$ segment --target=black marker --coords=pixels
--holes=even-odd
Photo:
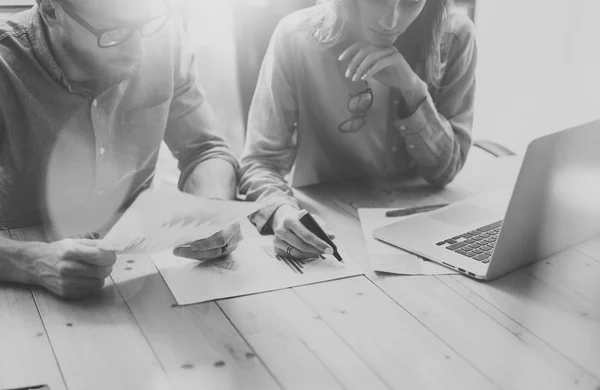
[[[338,252],[336,245],[333,242],[329,237],[318,224],[312,216],[306,210],[302,210],[299,215],[301,223],[310,231],[322,240],[326,242],[334,251],[333,255],[339,262],[344,261]]]

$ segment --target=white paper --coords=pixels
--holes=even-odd
[[[274,254],[273,247],[273,238],[269,236],[243,240],[237,250],[226,258],[203,262],[174,256],[171,251],[150,255],[170,289],[179,305],[185,305],[270,291],[344,278],[364,274],[346,254],[341,253],[344,262],[340,262],[332,256],[301,262],[284,259]]]
[[[239,221],[253,213],[262,206],[258,203],[213,200],[202,198],[176,191],[154,190],[147,190],[140,195],[121,217],[99,244],[99,248],[116,252],[120,254],[134,254],[159,252],[209,237]]]
[[[398,274],[409,275],[434,275],[457,274],[457,272],[433,262],[425,260],[418,256],[378,240],[373,237],[373,231],[380,228],[410,217],[386,217],[385,212],[394,209],[384,208],[360,208],[358,211],[366,244],[370,257],[372,267],[375,271]]]

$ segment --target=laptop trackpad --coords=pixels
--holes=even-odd
[[[429,214],[428,217],[455,226],[467,226],[472,225],[489,217],[490,213],[488,210],[482,209],[470,203],[463,203],[460,207],[448,208],[444,208],[437,212]]]

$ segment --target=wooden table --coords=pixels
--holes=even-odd
[[[471,165],[449,189],[436,192],[419,183],[357,182],[298,190],[298,196],[308,209],[319,213],[338,236],[338,245],[364,267],[366,276],[179,308],[153,263],[145,256],[125,256],[120,258],[100,297],[67,303],[41,290],[4,285],[0,287],[0,389],[47,383],[52,390],[71,389],[99,390],[132,389],[426,389],[600,389],[600,237],[491,283],[480,283],[461,276],[399,276],[375,274],[371,271],[355,207],[396,207],[443,200],[452,201],[512,179],[518,163],[509,158],[486,168]],[[45,234],[32,228],[0,233],[20,240],[45,239]],[[246,235],[257,234],[248,225]]]

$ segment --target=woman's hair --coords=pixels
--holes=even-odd
[[[438,86],[442,78],[444,65],[441,56],[441,49],[442,41],[445,35],[444,31],[446,16],[452,0],[427,0],[422,12],[402,35],[398,39],[395,45],[411,66],[429,85]],[[356,11],[355,0],[317,0],[321,11],[314,22],[313,34],[317,41],[327,48],[331,48],[343,42],[347,37],[349,23],[352,13]]]

